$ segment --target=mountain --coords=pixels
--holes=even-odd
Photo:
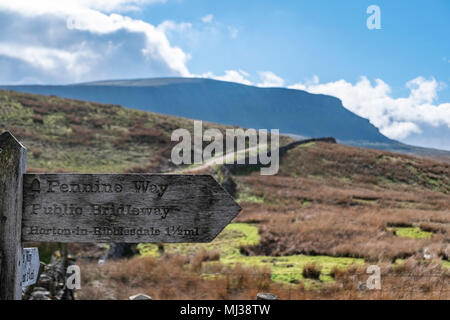
[[[389,144],[391,140],[381,134],[369,121],[354,114],[343,107],[339,99],[327,95],[311,94],[305,91],[282,88],[262,88],[208,79],[192,78],[160,78],[153,79],[106,81],[59,86],[4,86],[0,88],[31,93],[49,95],[112,104],[118,104],[126,107],[183,117],[250,128],[279,129],[281,133],[286,133],[312,137],[332,136],[340,140],[363,141]]]
[[[234,83],[201,78],[155,78],[153,79],[118,80],[101,81],[68,85],[30,85],[0,86],[3,89],[45,95],[53,95],[61,97],[110,104],[121,105],[125,107],[175,116],[201,120],[228,125],[261,129],[279,129],[281,133],[296,137],[308,138],[333,136],[341,143],[356,146],[430,157],[440,161],[450,162],[450,152],[435,149],[411,146],[388,138],[381,134],[378,129],[367,120],[347,110],[339,99],[328,95],[312,94],[305,91],[283,88],[263,88]]]

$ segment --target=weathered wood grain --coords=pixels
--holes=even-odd
[[[22,216],[22,205],[23,175],[26,170],[26,150],[9,132],[5,132],[0,137],[0,261],[0,300],[21,300],[22,256],[21,228]]]
[[[120,174],[25,174],[24,179],[24,196],[22,234],[22,241],[71,242],[129,242],[133,243],[144,242],[211,242],[223,228],[238,214],[241,209],[230,196],[211,176],[203,175]],[[143,192],[145,185],[147,190]]]

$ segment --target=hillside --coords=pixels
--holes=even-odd
[[[184,78],[164,78],[156,79],[108,81],[61,86],[1,86],[1,88],[38,94],[55,95],[62,97],[112,104],[170,115],[250,128],[279,128],[281,133],[295,134],[313,137],[332,136],[339,140],[364,141],[375,143],[390,143],[391,140],[382,135],[369,121],[354,114],[343,107],[341,101],[337,98],[325,95],[310,94],[304,91],[281,88],[262,88],[208,79]]]
[[[320,142],[313,142],[288,151],[281,161],[280,172],[277,176],[261,177],[257,173],[241,175],[235,172],[238,189],[244,202],[249,198],[248,205],[239,217],[239,221],[260,221],[262,234],[261,244],[249,250],[254,254],[285,255],[299,254],[326,255],[364,258],[371,261],[404,259],[416,255],[427,246],[448,249],[450,214],[450,165],[404,155]],[[400,237],[389,228],[410,228],[419,232],[427,231],[433,234],[433,242],[426,235],[422,240]]]
[[[193,132],[193,120],[130,109],[115,105],[108,105],[83,101],[43,96],[0,90],[0,131],[10,130],[28,149],[28,170],[38,171],[118,173],[119,172],[163,172],[171,169],[169,160],[172,147],[176,142],[171,143],[171,132],[178,128],[185,128]],[[228,127],[204,122],[204,130],[212,127],[223,130]],[[281,144],[289,138],[281,138]]]
[[[157,299],[252,299],[259,291],[272,292],[284,299],[335,298],[384,298],[388,299],[423,298],[449,299],[450,207],[450,164],[389,152],[323,142],[301,143],[286,151],[281,158],[279,174],[272,176],[262,176],[246,167],[227,172],[217,166],[208,166],[196,173],[210,173],[221,183],[226,175],[236,184],[236,199],[244,210],[213,242],[205,244],[164,244],[162,248],[154,244],[138,244],[135,257],[130,260],[108,262],[99,267],[97,259],[106,252],[105,246],[72,244],[68,248],[82,270],[82,288],[76,296],[82,299],[124,299],[137,292],[143,292]],[[0,131],[9,130],[21,140],[28,149],[29,171],[98,172],[172,172],[182,170],[169,162],[171,147],[170,132],[177,127],[192,128],[192,120],[125,108],[117,106],[0,90]],[[371,263],[382,267],[383,291],[361,290],[360,285],[367,277],[366,268]],[[54,247],[40,244],[40,253],[44,256]],[[227,127],[206,123],[205,128],[217,127],[223,131]],[[286,145],[293,140],[282,136],[281,144]]]

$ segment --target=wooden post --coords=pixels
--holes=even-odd
[[[174,243],[211,242],[236,216],[242,209],[234,200],[211,176],[201,175],[129,174],[26,174],[26,150],[8,131],[0,135],[0,300],[20,300],[22,296],[23,258],[23,248],[22,241],[77,242],[93,242],[152,243],[169,242]]]
[[[22,296],[21,277],[22,279],[22,242],[21,238],[22,220],[23,176],[26,171],[26,150],[11,133],[6,132],[0,135],[0,300],[21,300]]]

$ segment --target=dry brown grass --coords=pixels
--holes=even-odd
[[[192,257],[191,262],[191,268],[195,271],[200,271],[202,267],[203,262],[212,261],[219,261],[220,259],[220,251],[216,250],[212,251],[208,251],[204,249],[202,250]]]
[[[314,279],[318,280],[320,278],[321,272],[321,267],[317,265],[317,264],[313,262],[314,263],[307,263],[304,267],[302,273],[303,277],[309,279]]]
[[[137,293],[145,293],[156,299],[249,299],[256,296],[258,291],[271,289],[270,275],[266,271],[253,268],[249,269],[238,266],[225,272],[226,276],[207,279],[201,277],[200,271],[195,268],[196,261],[189,265],[190,258],[182,256],[166,256],[160,259],[148,257],[111,262],[101,266],[96,264],[83,262],[81,266],[83,284],[76,297],[80,299],[126,299],[130,296]]]
[[[401,265],[380,264],[381,272],[381,290],[369,290],[366,285],[369,276],[366,272],[368,265],[351,267],[346,270],[336,269],[331,272],[336,281],[329,283],[323,283],[313,288],[306,288],[303,284],[297,285],[284,285],[271,282],[269,269],[245,268],[239,265],[229,268],[215,264],[217,276],[213,278],[203,278],[199,270],[195,270],[189,262],[189,258],[181,256],[166,257],[158,259],[147,257],[111,262],[101,266],[94,263],[81,263],[82,279],[82,288],[77,293],[77,299],[126,299],[130,296],[139,293],[147,294],[156,299],[186,299],[190,300],[209,299],[255,299],[257,292],[270,292],[283,299],[440,299],[445,300],[450,298],[450,273],[442,268],[435,262],[419,262],[411,258]],[[308,269],[309,278],[316,279],[318,268],[311,265]]]
[[[406,258],[412,256],[421,256],[425,247],[448,248],[450,236],[450,197],[448,193],[450,170],[449,165],[406,156],[333,144],[318,143],[314,146],[292,149],[281,162],[280,173],[275,176],[261,176],[256,173],[246,176],[236,176],[240,192],[248,192],[260,198],[264,199],[264,203],[243,203],[243,211],[237,220],[243,222],[260,222],[261,244],[245,249],[252,254],[281,255],[303,254],[360,257],[373,261],[393,261],[398,258]],[[395,236],[388,226],[417,226],[424,231],[432,231],[433,235],[431,239],[409,239]],[[439,184],[427,183],[426,179],[432,175]],[[444,250],[436,249],[438,256],[445,258]],[[389,159],[389,165],[380,159]],[[406,164],[411,167],[404,170]]]

